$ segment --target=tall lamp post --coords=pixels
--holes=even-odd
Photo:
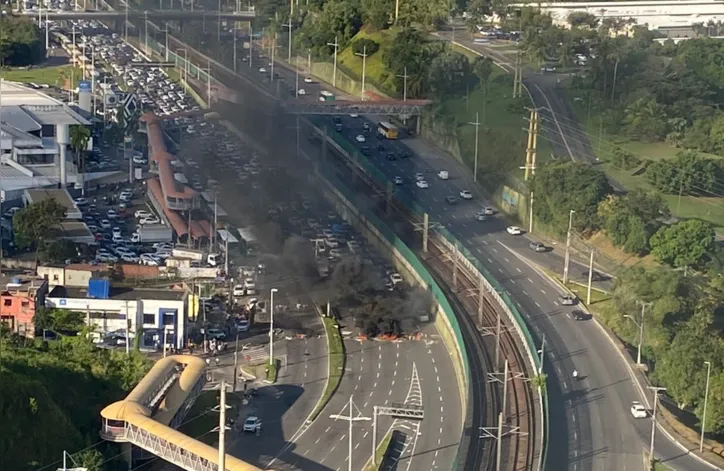
[[[641,365],[642,348],[643,340],[644,319],[645,313],[645,309],[647,305],[651,305],[651,303],[645,303],[641,302],[642,306],[641,317],[640,322],[636,321],[632,316],[628,315],[622,316],[629,319],[637,326],[639,330],[637,352],[637,365]]]
[[[361,94],[361,99],[364,100],[365,92],[366,67],[366,59],[368,55],[366,51],[366,46],[363,46],[363,53],[355,53],[356,56],[362,57],[362,71]]]
[[[568,281],[569,268],[570,254],[570,247],[572,231],[572,220],[576,210],[570,210],[569,215],[569,222],[567,234],[564,264],[563,282],[565,285]]]
[[[709,386],[710,382],[711,368],[711,363],[712,362],[708,361],[703,362],[707,365],[707,371],[705,393],[704,406],[702,420],[702,425],[700,441],[699,450],[700,453],[703,452],[703,448],[705,433],[706,418],[708,401]]]
[[[270,291],[270,328],[269,333],[270,351],[269,364],[271,367],[274,363],[273,346],[274,318],[274,294],[278,292],[278,288],[272,288]]]
[[[652,425],[650,446],[649,455],[649,463],[653,465],[654,455],[655,434],[656,428],[656,416],[658,401],[659,392],[667,390],[666,388],[660,387],[650,387],[648,388],[654,391],[654,401],[652,415]]]

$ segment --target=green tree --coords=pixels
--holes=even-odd
[[[407,28],[397,34],[391,45],[384,53],[382,59],[394,86],[401,96],[404,91],[404,82],[403,75],[407,73],[407,94],[408,98],[424,96],[428,86],[428,73],[429,65],[433,58],[439,54],[444,46],[430,41],[420,32],[411,28]]]
[[[70,126],[70,144],[74,152],[76,163],[79,172],[83,172],[85,160],[84,156],[87,149],[87,146],[91,136],[90,131],[87,126],[79,125]]]
[[[8,15],[0,15],[0,62],[5,66],[26,66],[38,63],[43,61],[45,57],[45,49],[40,30],[31,18]]]
[[[35,256],[36,262],[38,257],[38,251],[45,247],[54,236],[51,230],[61,222],[66,216],[66,208],[53,198],[49,198],[29,205],[17,212],[13,217],[13,226],[16,245],[21,248],[31,248],[35,249]]]
[[[603,201],[599,203],[598,212],[602,226],[612,243],[627,252],[642,255],[648,252],[650,238],[661,225],[659,221],[669,215],[668,207],[661,196],[655,193],[650,193],[640,190],[635,190],[624,196],[610,195]]]
[[[650,241],[652,252],[660,262],[677,268],[700,266],[714,250],[715,232],[710,223],[696,219],[691,219],[678,222],[670,226],[660,228],[652,237]]]
[[[435,57],[429,67],[429,83],[431,92],[440,98],[459,96],[464,94],[473,77],[471,65],[467,57],[460,53],[453,51],[446,51]]]
[[[362,38],[353,42],[352,45],[353,52],[357,54],[362,54],[366,53],[369,57],[379,50],[379,43],[371,39],[367,38]]]
[[[77,257],[77,251],[76,246],[72,241],[60,239],[62,240],[56,240],[49,242],[44,250],[45,258],[48,261],[52,263],[64,263],[68,260]]]
[[[541,166],[537,172],[532,183],[532,189],[536,195],[535,215],[537,220],[549,225],[560,233],[564,233],[568,226],[570,209],[576,211],[573,220],[574,228],[582,232],[598,229],[600,225],[600,219],[597,212],[598,204],[613,192],[607,178],[601,170],[582,163],[568,162],[559,163],[557,162]]]
[[[96,449],[89,449],[76,453],[73,458],[75,462],[81,467],[86,468],[87,471],[103,471],[103,465],[105,461],[103,454]]]
[[[666,115],[662,106],[656,102],[655,98],[642,98],[637,100],[627,107],[625,112],[624,123],[626,127],[627,133],[633,137],[654,141],[659,140],[665,135],[666,129]]]
[[[598,27],[599,20],[595,15],[585,12],[574,12],[568,15],[567,21],[568,21],[572,28],[578,28],[585,27],[590,29],[594,29]]]
[[[386,27],[390,22],[394,13],[394,4],[392,0],[362,0],[362,18],[366,27],[372,30],[380,30]]]
[[[713,192],[721,170],[718,164],[711,159],[704,158],[695,151],[686,150],[678,153],[675,159],[669,159],[656,161],[650,164],[646,171],[647,180],[660,191],[671,194],[693,195],[706,195]]]
[[[492,59],[486,56],[477,56],[473,64],[473,71],[480,82],[480,87],[483,94],[482,123],[484,127],[487,119],[487,106],[490,76],[491,76],[493,68],[493,63]]]

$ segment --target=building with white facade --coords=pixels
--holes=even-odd
[[[75,183],[79,181],[77,168],[72,162],[69,127],[75,125],[90,125],[90,122],[69,106],[39,91],[14,83],[0,80],[0,195],[4,200],[19,199],[25,189],[51,186],[60,184]],[[89,149],[93,148],[92,138],[88,144]]]
[[[646,1],[588,2],[558,2],[536,3],[520,3],[512,6],[519,7],[526,6],[536,8],[550,14],[555,24],[569,27],[568,18],[571,13],[578,12],[585,12],[591,14],[600,19],[611,18],[624,20],[633,19],[640,25],[648,25],[649,29],[659,29],[663,30],[689,28],[693,25],[699,23],[706,24],[710,21],[716,23],[724,20],[724,1],[718,0],[665,0],[656,2]]]
[[[183,290],[167,290],[111,287],[106,298],[89,297],[89,289],[85,287],[74,287],[57,285],[52,287],[45,299],[45,306],[50,308],[65,309],[86,313],[86,322],[93,326],[94,331],[100,338],[115,332],[125,335],[127,324],[130,338],[140,331],[139,326],[143,327],[144,338],[140,345],[153,348],[165,328],[167,343],[174,345],[179,349],[183,348],[187,319],[187,292]],[[45,273],[51,280],[55,278],[54,273]]]

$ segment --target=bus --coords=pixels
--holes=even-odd
[[[388,139],[398,139],[398,128],[395,126],[388,122],[380,122],[378,125],[378,133],[382,135]]]

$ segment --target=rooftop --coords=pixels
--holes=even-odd
[[[41,92],[13,82],[0,81],[0,92],[2,96],[1,114],[3,123],[9,124],[25,132],[38,131],[42,125],[56,125],[60,124],[71,125],[79,124],[88,125],[89,121],[67,105]]]
[[[186,294],[185,290],[167,290],[138,288],[120,287],[112,287],[109,294],[109,299],[125,301],[148,300],[160,300],[179,301],[183,300]],[[84,299],[88,297],[88,289],[84,288],[57,286],[52,289],[48,295],[49,298],[65,298]]]
[[[55,199],[57,202],[66,207],[67,211],[66,219],[80,219],[82,215],[76,206],[66,189],[29,189],[25,191],[25,198],[28,204],[36,203],[51,198]]]

